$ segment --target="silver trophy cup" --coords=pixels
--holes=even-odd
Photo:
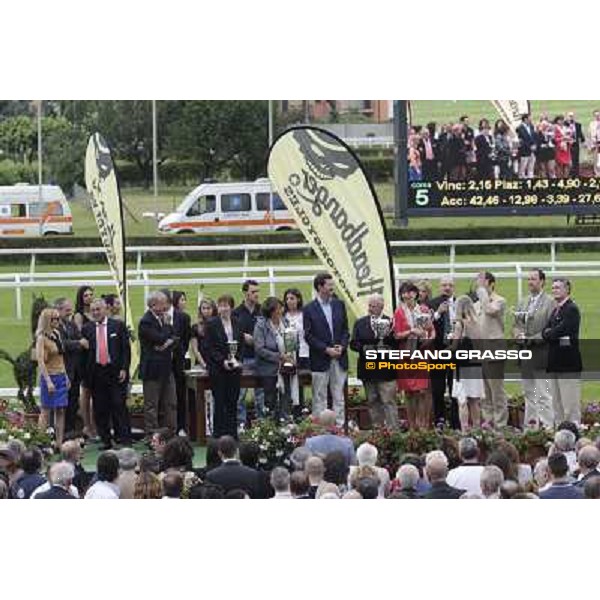
[[[385,317],[381,317],[373,319],[373,327],[377,341],[378,339],[377,346],[380,348],[384,346],[384,340],[389,334],[392,328],[392,323],[390,319]]]
[[[531,315],[527,310],[518,310],[513,307],[511,312],[513,316],[514,322],[515,337],[517,341],[523,343],[525,339],[526,330],[528,321]]]
[[[240,366],[240,364],[236,357],[238,349],[238,341],[228,341],[228,348],[229,354],[227,360],[228,363],[231,369],[238,369]]]
[[[295,358],[298,347],[298,331],[293,326],[284,328],[283,333],[283,337],[285,354],[290,355],[293,360],[285,360],[282,365],[283,369],[288,370],[292,370],[296,367]]]

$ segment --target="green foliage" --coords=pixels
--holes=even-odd
[[[0,160],[0,185],[4,186],[9,185],[13,185],[20,182],[25,183],[36,183],[38,178],[37,167],[34,163],[25,164],[21,162],[16,162],[10,158],[5,160]]]

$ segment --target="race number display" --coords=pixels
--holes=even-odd
[[[497,179],[453,181],[447,180],[425,181],[413,181],[409,185],[408,214],[413,216],[474,215],[525,215],[548,214],[585,214],[600,213],[600,177],[577,177],[560,179]]]

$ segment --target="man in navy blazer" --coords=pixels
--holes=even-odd
[[[103,443],[102,450],[111,448],[111,420],[117,442],[126,445],[130,444],[129,419],[125,399],[122,393],[121,384],[128,376],[130,364],[130,343],[128,333],[122,321],[107,317],[107,305],[103,299],[95,299],[90,307],[92,320],[85,324],[82,330],[82,335],[88,342],[88,348],[86,352],[86,363],[87,379],[90,384],[94,414],[99,434]]]
[[[536,159],[536,141],[535,130],[528,113],[522,116],[522,123],[518,126],[516,130],[519,140],[519,149],[518,153],[519,159],[519,179],[529,178],[533,178]]]
[[[554,278],[552,285],[552,295],[556,303],[546,327],[542,332],[542,338],[548,342],[548,357],[547,368],[550,391],[553,401],[555,424],[566,420],[577,424],[581,424],[581,372],[583,367],[579,344],[580,312],[577,306],[570,296],[571,290],[571,284],[569,280],[562,278]]]
[[[547,489],[539,493],[540,499],[583,499],[584,496],[581,488],[574,486],[568,476],[568,463],[566,457],[563,453],[556,453],[548,457],[548,464],[551,474],[551,486]]]
[[[318,273],[314,279],[313,286],[317,294],[315,299],[307,304],[303,310],[303,323],[305,340],[309,347],[309,357],[312,376],[312,414],[318,417],[327,407],[328,389],[331,393],[337,424],[341,426],[344,422],[344,390],[348,367],[347,349],[349,341],[348,319],[344,303],[333,296],[334,285],[332,276],[328,273]]]

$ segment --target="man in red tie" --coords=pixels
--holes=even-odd
[[[127,378],[130,362],[130,345],[128,333],[122,321],[107,317],[107,308],[104,299],[96,299],[91,306],[92,320],[83,327],[82,336],[88,340],[89,346],[85,362],[91,389],[94,415],[102,444],[101,450],[112,448],[111,421],[115,439],[121,445],[130,445],[127,409],[121,390],[121,383]]]

